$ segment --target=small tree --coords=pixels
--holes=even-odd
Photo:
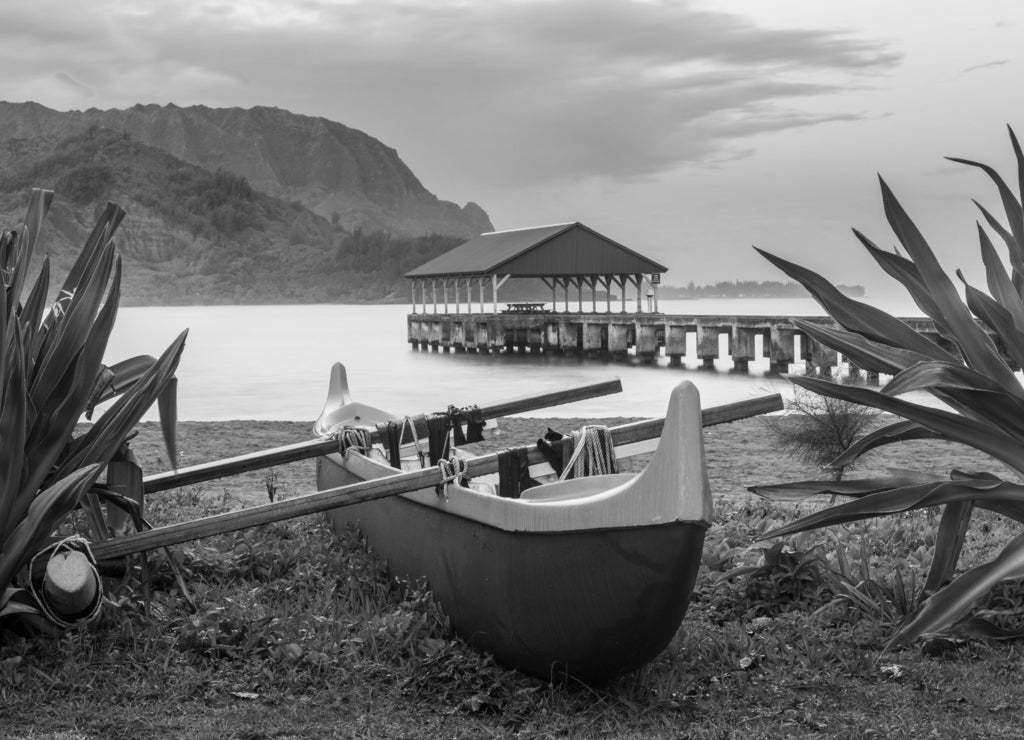
[[[795,385],[792,397],[785,401],[786,414],[759,416],[761,424],[776,438],[778,449],[784,454],[819,469],[825,468],[833,481],[841,481],[845,471],[853,462],[842,465],[828,466],[850,448],[857,439],[871,427],[880,414],[878,410],[833,397],[819,395]]]

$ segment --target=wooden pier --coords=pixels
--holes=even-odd
[[[722,344],[736,371],[747,371],[750,362],[763,358],[769,358],[771,372],[788,372],[790,364],[802,362],[824,373],[830,373],[840,362],[836,352],[823,347],[797,329],[785,316],[693,316],[650,313],[600,313],[508,312],[504,313],[413,313],[408,315],[408,340],[416,349],[446,352],[516,352],[573,354],[610,359],[626,359],[629,355],[651,363],[660,357],[668,357],[671,365],[679,365],[687,357],[688,338],[694,334],[696,358],[704,367],[711,368],[722,356]],[[924,318],[905,318],[905,322],[918,331],[939,338],[932,321]],[[806,321],[837,326],[829,317],[803,317]],[[856,367],[847,369],[852,375],[860,372]]]

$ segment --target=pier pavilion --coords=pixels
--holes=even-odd
[[[571,290],[581,311],[589,294],[592,312],[598,312],[598,290],[604,290],[604,312],[613,313],[612,290],[617,289],[622,313],[627,312],[627,295],[636,294],[636,313],[643,313],[646,287],[648,312],[657,312],[657,285],[667,268],[577,222],[485,233],[406,273],[411,282],[413,313],[428,313],[428,286],[430,313],[461,314],[463,304],[468,314],[488,313],[486,290],[490,292],[490,314],[499,315],[498,290],[511,278],[538,278],[551,289],[551,310],[539,303],[508,303],[505,312],[558,311],[561,296],[564,312],[569,312]]]

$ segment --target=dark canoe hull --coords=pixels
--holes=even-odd
[[[501,664],[544,679],[568,675],[586,682],[600,682],[642,666],[658,655],[675,635],[686,611],[700,562],[706,526],[702,521],[592,530],[536,533],[505,531],[396,496],[327,512],[336,532],[340,533],[353,524],[360,529],[371,547],[387,562],[390,575],[415,582],[424,578],[457,634],[475,647],[493,654]],[[353,482],[354,475],[328,457],[318,460],[318,483],[320,490]]]

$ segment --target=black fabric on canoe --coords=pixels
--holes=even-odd
[[[467,442],[466,436],[459,420],[459,411],[452,406],[449,407],[448,420],[453,436],[453,441],[456,447],[464,446]]]
[[[469,443],[485,441],[482,432],[486,425],[485,421],[480,410],[476,405],[464,410],[466,415],[467,421],[466,435]]]
[[[470,443],[485,441],[482,432],[485,427],[486,423],[478,406],[471,406],[461,409],[449,404],[448,413],[453,433],[454,445],[460,446]],[[462,429],[461,422],[464,418],[466,422],[466,431]]]
[[[427,419],[428,446],[430,463],[433,467],[440,460],[447,457],[448,451],[448,435],[451,424],[451,417],[447,414],[438,413],[430,415]]]
[[[389,421],[377,425],[377,430],[387,451],[389,463],[394,468],[401,469],[401,462],[400,443],[402,428],[399,424],[393,421]]]
[[[540,484],[529,476],[528,447],[518,447],[504,450],[498,452],[499,484],[498,496],[518,499],[524,490]]]

